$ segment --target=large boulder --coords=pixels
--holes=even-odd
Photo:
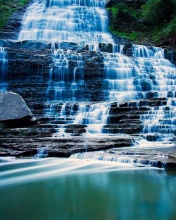
[[[18,94],[11,92],[0,92],[0,123],[4,122],[13,121],[18,121],[27,120],[31,119],[33,115],[32,114],[30,110],[27,106],[25,102],[22,97]]]

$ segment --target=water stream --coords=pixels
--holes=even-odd
[[[112,43],[113,41],[111,36],[108,32],[108,18],[105,9],[104,9],[106,1],[102,0],[65,0],[61,1],[51,0],[50,1],[44,0],[36,0],[27,10],[24,16],[22,30],[19,35],[18,40],[42,40],[58,42],[74,42],[82,44],[97,44],[100,42],[105,42]]]
[[[0,45],[0,91],[5,91],[7,88],[6,78],[8,62],[7,55],[5,50],[3,46],[2,48]]]
[[[46,115],[51,118],[55,118],[55,122],[58,126],[58,133],[64,134],[64,128],[57,122],[76,124],[81,124],[86,125],[86,135],[101,135],[104,133],[111,135],[111,129],[105,126],[111,123],[109,112],[111,107],[107,102],[116,102],[118,107],[119,103],[132,100],[136,103],[136,107],[139,107],[139,100],[154,98],[161,99],[159,98],[167,99],[167,103],[156,107],[145,106],[150,109],[140,117],[144,127],[142,132],[144,139],[152,141],[169,139],[174,136],[176,131],[175,116],[175,100],[176,70],[174,65],[169,61],[164,58],[164,50],[160,48],[137,45],[132,46],[130,56],[124,56],[124,45],[115,45],[111,35],[108,32],[108,21],[105,8],[106,0],[85,0],[81,1],[75,0],[66,0],[60,1],[52,0],[48,1],[35,0],[27,9],[23,19],[22,28],[18,38],[20,40],[42,40],[56,42],[73,42],[84,45],[88,45],[89,50],[100,51],[99,47],[99,43],[109,43],[113,44],[113,53],[101,52],[103,58],[104,72],[103,84],[104,82],[108,96],[105,97],[105,102],[96,104],[94,103],[83,103],[83,101],[91,101],[85,98],[84,89],[86,85],[84,78],[84,71],[85,65],[81,52],[64,49],[55,49],[53,56],[53,61],[54,65],[50,71],[50,77],[46,94],[48,98],[45,110]],[[123,133],[122,129],[114,129],[113,133]],[[68,102],[71,102],[70,109],[66,108]],[[77,104],[77,110],[70,110]]]
[[[73,159],[61,159],[55,158],[35,160],[17,160],[9,158],[9,162],[0,163],[0,219],[5,220],[28,220],[32,219],[45,220],[71,219],[75,220],[90,219],[100,219],[104,220],[115,219],[128,219],[132,220],[141,219],[145,220],[152,219],[170,220],[176,218],[176,205],[175,182],[176,178],[174,173],[156,169],[137,168],[131,165],[122,166],[120,163],[108,162],[101,162],[81,161]]]
[[[81,54],[73,53],[73,52],[69,50],[65,51],[61,49],[57,49],[59,50],[54,50],[53,58],[54,64],[50,71],[50,80],[48,83],[47,96],[50,96],[50,93],[54,93],[54,102],[55,100],[66,101],[76,101],[77,97],[82,96],[83,96],[82,91],[81,91],[84,85],[84,65]],[[69,67],[70,63],[74,63],[74,68],[70,69]],[[61,115],[64,114],[62,110]]]

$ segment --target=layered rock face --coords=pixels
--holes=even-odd
[[[89,150],[108,149],[112,147],[125,146],[131,146],[142,137],[149,141],[162,140],[164,134],[169,135],[171,140],[175,134],[174,113],[174,95],[172,91],[167,91],[163,93],[163,97],[159,97],[160,90],[152,90],[153,71],[149,71],[147,80],[147,73],[138,74],[134,72],[131,76],[125,71],[129,70],[124,68],[120,79],[118,75],[112,77],[106,73],[110,70],[113,71],[119,69],[119,75],[123,65],[129,65],[126,61],[133,62],[135,68],[135,56],[143,56],[142,50],[137,50],[135,55],[133,45],[126,45],[123,47],[111,44],[99,44],[98,52],[94,51],[90,51],[88,46],[81,46],[74,43],[57,43],[53,44],[43,41],[1,41],[8,56],[8,70],[6,73],[6,82],[8,86],[8,90],[19,93],[26,101],[36,119],[31,125],[16,125],[12,128],[0,129],[2,155],[30,155],[35,154],[38,147],[47,148],[49,155],[61,156],[66,156],[76,152]],[[134,86],[125,87],[122,83],[125,76],[125,83]],[[137,100],[126,100],[130,97],[137,97]],[[169,75],[167,80],[171,80],[174,75]],[[94,139],[89,138],[90,134],[94,134]],[[121,59],[122,64],[118,64],[119,59]],[[131,136],[122,136],[122,134],[129,135]],[[110,138],[103,138],[108,135]],[[112,52],[116,50],[116,55]],[[117,64],[122,66],[113,66]],[[141,71],[145,68],[142,66]],[[88,135],[85,139],[84,135]]]
[[[19,40],[0,40],[2,54],[0,61],[2,74],[0,84],[3,89],[18,93],[23,97],[36,119],[29,124],[20,124],[0,129],[1,147],[0,155],[32,156],[41,148],[47,151],[49,156],[69,156],[73,153],[95,150],[105,150],[113,147],[132,146],[143,142],[159,141],[163,143],[173,143],[176,132],[175,115],[175,66],[164,57],[164,52],[161,48],[141,46],[129,44],[114,44],[112,39],[107,30],[107,18],[104,8],[105,1],[83,1],[84,5],[72,5],[66,6],[68,2],[64,1],[59,3],[51,0],[49,5],[44,2],[35,1],[27,11],[24,17],[22,30],[19,35]],[[60,17],[56,19],[56,13],[60,13]],[[42,16],[36,17],[39,10]],[[69,18],[65,14],[69,14]]]

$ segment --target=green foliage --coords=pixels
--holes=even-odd
[[[110,31],[114,34],[126,39],[133,40],[134,41],[138,40],[139,34],[138,32],[134,31],[130,33],[124,32],[114,30]]]
[[[174,16],[176,12],[176,0],[149,0],[147,3],[142,6],[142,14],[145,19],[150,23],[156,25],[160,25],[165,23],[170,22],[170,21]]]
[[[120,16],[118,17],[124,18],[137,19],[139,15],[138,11],[134,8],[131,7],[124,3],[120,3],[116,6],[118,7],[118,12],[117,17]]]
[[[20,5],[23,6],[28,3],[28,0],[20,0]]]
[[[176,0],[149,0],[145,3],[137,2],[137,0],[135,4],[125,1],[114,1],[114,4],[107,9],[111,12],[110,29],[112,33],[117,35],[131,40],[140,41],[146,40],[153,41],[156,43],[160,42],[173,36],[176,40]]]
[[[110,31],[115,35],[117,35],[123,38],[125,38],[130,40],[137,41],[138,40],[140,35],[141,35],[141,31],[130,29],[130,27],[137,23],[140,23],[137,21],[139,21],[141,14],[140,10],[125,3],[125,1],[122,2],[116,1],[114,5],[109,8],[108,9],[110,14],[111,20],[110,27]]]
[[[166,24],[166,26],[163,30],[164,37],[165,36],[167,36],[176,35],[176,16],[174,16],[174,17],[170,22],[167,26]]]
[[[142,8],[142,14],[143,16],[149,24],[154,26],[155,31],[153,31],[152,36],[153,34],[153,39],[157,42],[166,37],[166,38],[172,35],[176,35],[176,0],[149,0]]]
[[[23,6],[29,2],[29,0],[9,0],[3,1],[5,0],[0,0],[0,31],[2,27],[5,26],[9,18],[12,14],[12,13],[16,11],[18,7],[22,7]]]
[[[131,7],[130,7],[126,4],[122,2],[120,2],[115,5],[116,6],[111,7],[113,17],[113,21],[116,21],[118,19],[138,19],[139,15],[138,11]]]

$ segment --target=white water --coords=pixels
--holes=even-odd
[[[52,178],[53,177],[67,175],[72,174],[77,174],[94,173],[108,171],[128,170],[131,169],[141,169],[131,164],[122,164],[118,162],[112,163],[104,161],[105,162],[93,161],[88,161],[80,162],[79,160],[72,158],[54,158],[40,159],[39,160],[37,156],[36,159],[24,159],[6,158],[6,162],[1,162],[0,167],[1,172],[0,173],[0,188],[5,187],[16,184],[27,183],[40,179]],[[2,160],[3,161],[3,157]]]
[[[24,16],[23,21],[22,30],[19,35],[18,40],[41,40],[63,42],[75,42],[81,44],[97,44],[101,42],[105,42],[112,43],[113,41],[111,36],[108,32],[108,20],[106,12],[104,8],[106,1],[104,0],[64,0],[60,1],[52,0],[48,1],[44,0],[35,0],[27,10]]]
[[[2,91],[6,90],[7,86],[6,82],[4,81],[6,81],[7,67],[8,63],[6,51],[5,51],[4,47],[0,47],[0,91]]]
[[[103,128],[108,122],[109,115],[109,111],[110,105],[107,103],[97,103],[99,104],[86,105],[88,104],[80,105],[78,110],[78,114],[75,119],[74,124],[83,124],[87,125],[86,131],[87,131],[86,135],[92,135],[90,134],[101,135],[103,132]]]
[[[128,57],[123,55],[119,53],[112,53],[114,54],[106,53],[104,54],[105,74],[106,74],[105,79],[109,86],[109,101],[117,101],[118,103],[131,100],[136,101],[136,106],[138,106],[138,100],[143,99],[149,98],[149,92],[155,94],[154,98],[165,98],[168,100],[166,106],[151,107],[147,114],[141,116],[141,119],[144,125],[143,133],[145,138],[145,134],[158,134],[157,140],[165,140],[174,136],[176,129],[176,109],[175,105],[176,79],[176,69],[174,65],[164,58],[164,50],[160,48],[152,47],[148,48],[144,46],[133,45],[133,58]],[[105,106],[100,108],[98,104],[97,107],[94,111],[94,115],[96,115],[91,118],[101,118],[102,126],[107,124],[108,110]],[[90,107],[89,113],[85,113],[81,120],[83,123],[92,111]],[[89,129],[89,124],[97,124],[95,119],[93,123],[88,119],[88,131]],[[95,128],[95,131],[92,130],[91,133],[97,133]],[[97,116],[96,113],[100,113]]]
[[[76,97],[81,96],[82,96],[81,91],[81,90],[84,85],[84,63],[81,55],[75,52],[75,53],[69,50],[65,51],[61,49],[59,49],[54,51],[53,58],[54,66],[51,68],[50,73],[50,79],[48,83],[47,95],[50,96],[50,93],[54,93],[54,100],[61,101],[76,101]],[[71,62],[76,66],[72,69],[69,68],[69,65]]]
[[[167,106],[151,107],[149,111],[145,115],[141,116],[141,119],[144,124],[144,130],[143,128],[144,137],[150,134],[152,138],[152,134],[156,134],[157,135],[153,137],[154,139],[154,141],[158,140],[160,141],[169,139],[173,137],[174,137],[175,133],[176,125],[176,112],[175,103],[174,105],[172,104],[176,102],[174,101],[176,100],[170,99],[167,102]]]
[[[128,57],[123,54],[124,45],[115,45],[111,36],[108,32],[108,21],[105,6],[106,1],[90,0],[87,1],[69,0],[58,1],[54,0],[47,1],[35,0],[26,11],[23,20],[22,29],[19,35],[19,40],[43,40],[55,42],[74,42],[80,44],[88,44],[89,50],[99,51],[99,42],[113,43],[113,53],[102,53],[104,60],[104,82],[106,84],[108,96],[105,101],[110,102],[117,102],[117,106],[121,102],[134,100],[138,103],[139,99],[164,98],[168,99],[167,106],[150,107],[147,113],[140,117],[144,125],[143,136],[146,140],[149,136],[155,135],[153,139],[161,140],[173,137],[176,129],[175,116],[176,69],[174,65],[164,58],[164,51],[162,48],[133,45],[132,52],[132,57]],[[81,53],[65,50],[58,49],[54,51],[53,58],[54,66],[51,68],[47,91],[48,101],[50,108],[45,114],[49,117],[55,117],[56,121],[61,119],[66,123],[83,124],[87,125],[86,131],[86,135],[107,133],[109,129],[104,129],[104,126],[108,124],[110,104],[108,106],[106,102],[97,104],[91,103],[89,105],[79,102],[84,99],[84,88],[85,84],[84,73],[84,63]],[[66,101],[73,102],[72,106],[77,102],[78,108],[77,112],[66,109]],[[59,126],[58,129],[59,136],[66,136],[63,126]],[[62,102],[62,107],[58,109],[58,102]],[[74,63],[74,68],[69,65]],[[51,101],[50,95],[54,97]]]
[[[167,99],[166,104],[156,107],[150,107],[146,114],[141,116],[141,119],[144,125],[143,134],[144,132],[144,137],[154,135],[153,140],[165,140],[174,136],[176,128],[175,118],[176,120],[175,110],[176,70],[174,65],[164,58],[164,49],[153,47],[148,48],[144,46],[133,45],[133,57],[128,57],[122,54],[123,48],[117,53],[102,53],[104,57],[105,73],[104,81],[108,84],[108,91],[109,95],[107,101],[111,102],[115,101],[118,104],[124,101],[135,101],[138,108],[139,100],[150,98],[150,93],[153,98],[163,98]],[[80,54],[69,50],[67,51],[56,50],[54,56],[54,66],[51,71],[48,89],[47,93],[54,92],[54,101],[71,101],[76,102],[80,97],[84,97],[83,89],[85,84],[84,79],[84,63]],[[87,125],[86,131],[87,129],[86,135],[92,135],[90,134],[100,135],[103,133],[107,133],[108,129],[104,129],[104,126],[108,124],[110,104],[104,102],[96,104],[78,103],[78,108],[75,119],[71,121],[75,124],[83,124]],[[65,108],[66,104],[63,103],[60,112],[50,111],[51,115],[55,115],[60,114],[60,117],[72,117],[71,113],[66,114]],[[75,67],[71,69],[69,67],[69,62],[74,62]]]
[[[71,158],[82,159],[80,160],[95,161],[108,161],[120,163],[125,165],[126,164],[138,165],[134,163],[134,158],[132,158],[128,156],[116,155],[108,154],[104,152],[100,152],[100,151],[98,152],[90,152],[82,153],[78,153],[71,155]],[[142,164],[139,165],[142,166]]]
[[[105,65],[106,79],[109,85],[109,89],[110,91],[109,96],[109,100],[116,101],[135,100],[143,98],[147,98],[148,91],[157,92],[157,97],[168,97],[168,93],[172,92],[174,98],[175,84],[175,80],[176,70],[174,65],[164,58],[164,50],[160,48],[152,47],[148,48],[144,46],[134,45],[133,48],[133,57],[127,57],[121,54],[106,54],[104,60]]]

